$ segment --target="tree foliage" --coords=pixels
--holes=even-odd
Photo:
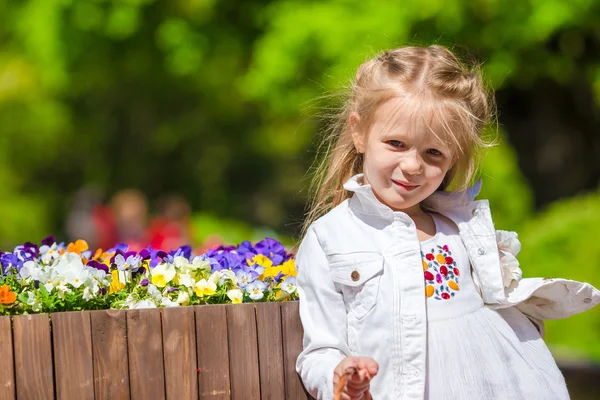
[[[0,227],[0,244],[3,248],[60,231],[71,193],[87,184],[97,184],[109,195],[124,187],[138,187],[153,199],[165,192],[180,192],[190,200],[194,209],[206,212],[198,224],[211,227],[218,218],[241,220],[294,235],[301,224],[309,179],[308,171],[323,123],[318,115],[336,111],[338,96],[361,62],[383,49],[401,45],[438,43],[451,46],[464,57],[482,62],[489,85],[500,92],[510,86],[526,92],[544,79],[566,86],[576,81],[595,94],[596,110],[600,104],[600,58],[596,50],[600,41],[600,2],[593,0],[442,0],[345,0],[311,1],[285,0],[232,2],[209,0],[0,0]],[[577,256],[598,247],[586,237],[571,232],[592,232],[596,223],[598,196],[581,199],[593,209],[589,215],[580,200],[568,200],[538,217],[534,212],[532,188],[519,169],[519,162],[529,154],[516,154],[510,143],[511,132],[502,131],[506,141],[489,151],[481,173],[484,180],[482,196],[490,198],[499,229],[524,228],[523,239],[527,272],[543,273],[547,265],[557,269],[556,275],[572,275],[567,265],[578,269],[572,276],[591,280],[599,262]],[[591,331],[599,316],[576,321]],[[564,340],[551,330],[548,337],[560,344]],[[598,334],[586,331],[590,341],[599,339]],[[564,339],[570,346],[578,343]]]

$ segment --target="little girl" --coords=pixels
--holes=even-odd
[[[587,283],[548,278],[523,279],[515,257],[521,247],[514,233],[495,230],[487,200],[474,201],[480,185],[466,189],[476,169],[476,156],[486,144],[480,133],[491,118],[491,103],[477,71],[468,69],[448,50],[440,46],[398,48],[366,62],[359,68],[348,100],[333,131],[334,137],[297,256],[300,313],[304,331],[304,348],[297,361],[297,369],[310,394],[319,399],[331,399],[339,383],[342,399],[507,399],[569,399],[565,381],[543,340],[543,319],[564,318],[600,303],[600,292]]]

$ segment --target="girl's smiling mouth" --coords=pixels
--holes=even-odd
[[[420,186],[421,185],[419,185],[404,181],[400,181],[394,180],[392,179],[391,181],[398,187],[399,187],[407,191],[411,191],[415,189]]]

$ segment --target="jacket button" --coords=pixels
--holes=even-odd
[[[481,247],[479,249],[478,247],[477,253],[480,255],[484,255],[485,253],[485,249]]]
[[[586,298],[582,301],[584,301],[584,303],[591,303],[592,301],[592,299],[590,298]]]
[[[351,279],[356,282],[357,281],[360,279],[360,274],[357,270],[353,270],[351,274]]]
[[[475,216],[477,216],[479,214],[479,210],[477,209],[473,209],[472,211],[472,215]]]

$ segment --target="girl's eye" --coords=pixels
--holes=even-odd
[[[394,147],[400,148],[404,147],[404,143],[400,141],[396,140],[391,140],[387,143]]]
[[[432,155],[437,156],[441,156],[442,154],[439,150],[435,149],[428,149],[427,152]]]

